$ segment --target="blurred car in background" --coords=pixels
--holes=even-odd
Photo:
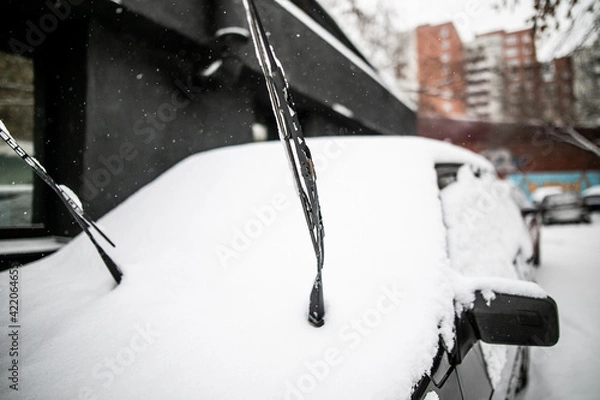
[[[541,187],[534,190],[531,194],[531,199],[535,205],[539,207],[543,201],[545,197],[556,194],[563,193],[564,189],[559,186],[548,186],[546,187]]]
[[[591,220],[588,209],[584,204],[582,197],[577,193],[573,191],[565,191],[561,193],[546,195],[540,205],[543,224],[575,222],[582,222],[589,223]]]
[[[540,208],[534,204],[520,188],[515,184],[513,182],[507,181],[510,189],[510,196],[520,209],[522,217],[529,232],[534,249],[532,261],[535,266],[539,266],[541,257],[540,254],[540,241],[542,220]]]
[[[596,211],[600,211],[600,185],[596,185],[587,189],[582,192],[582,197],[584,204],[590,213]]]

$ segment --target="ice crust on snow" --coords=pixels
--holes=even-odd
[[[492,166],[481,157],[445,143],[416,138],[377,138],[309,139],[316,167],[325,229],[324,291],[327,315],[325,326],[316,330],[306,321],[310,288],[316,271],[314,254],[280,143],[263,143],[220,149],[189,157],[153,181],[99,221],[110,230],[118,247],[110,252],[124,271],[123,281],[117,288],[91,245],[81,235],[55,254],[20,270],[21,297],[28,302],[22,313],[22,343],[29,350],[21,355],[21,393],[27,398],[76,398],[84,393],[101,398],[187,399],[192,398],[292,398],[300,396],[328,399],[369,398],[408,398],[415,383],[430,369],[440,335],[451,343],[456,297],[467,307],[474,289],[503,289],[542,296],[542,292],[527,284],[504,280],[471,279],[460,274],[470,270],[468,257],[462,257],[464,270],[448,261],[445,228],[434,166],[435,162],[464,162],[491,172]],[[0,292],[6,294],[8,277],[0,273]],[[7,395],[7,387],[1,387],[0,397]]]

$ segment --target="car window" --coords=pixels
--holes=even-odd
[[[515,279],[522,275],[515,263],[521,256],[525,261],[533,255],[533,247],[527,230],[518,207],[511,197],[510,188],[507,182],[498,180],[493,174],[476,174],[467,164],[457,169],[455,182],[439,190],[446,232],[448,253],[451,267],[465,276],[478,277],[495,277]],[[494,376],[494,368],[504,365],[506,361],[493,352],[486,352],[484,356],[488,376]]]
[[[446,163],[440,163],[435,165],[436,172],[437,176],[437,180],[438,188],[441,190],[457,180],[457,173],[462,164]]]
[[[455,181],[440,191],[443,215],[446,231],[448,254],[453,268],[468,276],[491,276],[507,278],[518,278],[512,263],[522,247],[532,246],[518,207],[511,198],[509,188],[506,182],[500,181],[490,174],[476,175],[468,165],[458,168]],[[532,248],[524,248],[525,256],[532,252]]]
[[[569,193],[564,193],[548,196],[545,200],[545,204],[548,206],[555,206],[572,204],[578,202],[578,196],[574,193],[567,192]]]

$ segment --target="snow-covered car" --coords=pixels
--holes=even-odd
[[[531,194],[531,199],[535,204],[539,206],[546,196],[558,194],[565,192],[563,188],[559,186],[546,186],[544,187],[540,187],[534,190]]]
[[[3,335],[2,348],[16,347],[14,355],[0,359],[0,367],[9,373],[8,385],[0,385],[0,398],[9,398],[15,384],[23,398],[88,399],[367,399],[511,399],[527,374],[525,345],[551,346],[558,341],[557,305],[539,285],[523,280],[533,249],[518,208],[511,200],[507,186],[497,179],[491,164],[478,155],[443,142],[408,137],[310,138],[310,144],[317,173],[325,234],[324,282],[325,324],[317,329],[307,322],[308,295],[315,273],[314,251],[281,145],[272,142],[223,148],[188,157],[98,221],[118,247],[109,251],[124,273],[117,287],[83,234],[54,254],[32,264],[0,274],[0,293],[10,292],[8,281],[18,280],[18,296],[26,305],[15,318],[12,337]],[[7,310],[1,309],[2,326],[9,326]]]
[[[587,223],[591,222],[589,211],[585,205],[580,195],[573,191],[566,191],[561,193],[546,195],[540,205],[542,216],[542,220],[544,224],[574,222],[583,222]]]
[[[589,188],[583,191],[582,192],[582,197],[583,201],[589,212],[600,211],[600,185],[596,185]]]

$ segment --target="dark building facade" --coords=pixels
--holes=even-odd
[[[69,0],[59,3],[30,0],[9,1],[4,3],[0,19],[0,50],[6,54],[19,54],[33,62],[34,119],[33,146],[36,156],[58,182],[67,185],[81,198],[88,213],[95,218],[102,216],[183,158],[195,153],[225,146],[278,138],[265,87],[248,33],[242,0],[178,0],[170,2],[133,0],[84,2],[80,0]],[[318,4],[308,0],[285,1],[257,0],[257,5],[273,46],[286,71],[306,136],[373,134],[416,134],[415,114],[380,81],[378,75]],[[47,235],[70,236],[78,231],[53,194],[40,182],[33,180],[32,226],[25,229]],[[3,237],[19,235],[23,229],[3,229]]]

